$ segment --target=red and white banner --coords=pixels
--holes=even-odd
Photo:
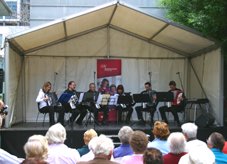
[[[118,85],[122,83],[122,80],[121,61],[120,59],[98,59],[97,62],[97,86],[100,87],[100,85],[103,79],[107,79],[109,81],[109,85],[114,84],[117,86]]]

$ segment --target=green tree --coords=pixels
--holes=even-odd
[[[227,39],[227,0],[161,0],[161,4],[165,6],[167,9],[167,18],[171,19],[174,21],[179,23],[193,28],[201,32],[206,36],[209,36],[214,38],[224,43]]]

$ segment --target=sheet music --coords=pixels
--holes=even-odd
[[[96,104],[100,105],[102,100],[102,94],[99,94]]]
[[[116,94],[111,96],[110,96],[108,105],[117,105],[118,97],[120,95]]]
[[[81,94],[80,92],[80,96],[78,102],[79,103],[83,102],[82,101],[84,96],[84,92],[82,92]]]
[[[98,99],[96,104],[101,105],[108,105],[108,103],[110,96],[109,94],[99,94]]]

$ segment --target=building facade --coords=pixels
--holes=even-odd
[[[30,26],[33,27],[52,21],[56,19],[64,17],[73,14],[78,13],[97,6],[107,3],[113,2],[113,0],[44,0],[30,0]],[[125,0],[121,2],[124,2],[140,9],[150,14],[153,14],[157,16],[162,17],[164,16],[164,9],[160,4],[160,0]]]

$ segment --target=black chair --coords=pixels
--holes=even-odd
[[[49,112],[40,112],[39,103],[37,103],[38,107],[38,112],[36,120],[36,125],[40,114],[43,114],[44,115],[42,125],[44,128],[44,124],[46,116],[46,114]]]

